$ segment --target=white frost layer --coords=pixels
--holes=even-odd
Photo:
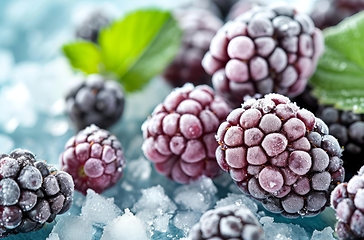
[[[334,231],[331,227],[327,227],[320,231],[314,230],[313,234],[311,238],[311,240],[335,240],[334,236],[333,235]]]
[[[125,209],[125,214],[113,220],[107,225],[104,227],[103,234],[100,240],[118,240],[122,239],[135,240],[145,240],[150,239],[147,234],[147,228],[144,222],[132,214],[129,209]]]
[[[251,210],[254,214],[255,213],[258,211],[258,207],[256,203],[250,198],[242,194],[240,194],[228,193],[228,196],[224,198],[223,198],[216,203],[215,208],[226,206],[233,204],[239,206],[244,206]]]
[[[265,239],[284,240],[308,240],[309,238],[307,234],[303,228],[297,225],[291,224],[279,223],[275,223],[273,218],[271,217],[263,217],[259,220],[263,226],[264,233]]]
[[[106,198],[96,193],[91,189],[87,190],[86,200],[81,210],[81,217],[86,219],[90,219],[94,225],[102,227],[107,224],[112,220],[121,215],[121,211],[119,207],[114,204],[114,198]]]
[[[53,237],[56,233],[60,239],[65,240],[91,240],[93,237],[94,229],[92,225],[92,221],[90,219],[86,219],[79,216],[63,216],[61,217],[60,217],[49,236],[50,236],[52,240],[56,239],[58,239]]]

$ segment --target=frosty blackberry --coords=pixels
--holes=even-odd
[[[100,9],[96,9],[96,10],[90,12],[86,17],[86,18],[81,21],[76,28],[76,37],[79,38],[96,43],[98,43],[98,39],[99,33],[102,28],[107,26],[111,21],[112,19],[108,16],[106,12]]]
[[[271,212],[280,213],[285,217],[294,218],[301,216],[311,216],[316,215],[329,205],[329,196],[336,184],[344,180],[344,171],[341,158],[342,149],[336,139],[329,134],[328,128],[322,120],[315,118],[314,114],[305,109],[301,109],[286,97],[279,94],[267,94],[263,99],[251,99],[245,102],[241,108],[237,108],[228,115],[227,120],[220,125],[216,137],[219,145],[216,152],[217,161],[223,170],[229,172],[231,177],[242,192],[262,202],[264,207]]]
[[[364,165],[359,171],[359,173],[352,178],[346,183],[342,183],[337,186],[334,190],[331,195],[331,206],[335,209],[338,222],[336,226],[336,233],[340,240],[359,239],[364,239]]]
[[[95,192],[100,193],[113,185],[121,178],[123,169],[125,168],[125,160],[122,147],[118,139],[109,132],[94,125],[90,125],[69,139],[65,146],[65,150],[60,156],[60,162],[63,170],[69,173],[73,177],[75,184],[75,189],[86,195],[87,188],[92,188]]]
[[[189,82],[195,84],[193,85],[206,84],[211,85],[211,76],[205,72],[201,64],[204,54],[208,51],[211,40],[218,30],[223,24],[221,20],[208,11],[206,10],[194,8],[188,8],[184,9],[175,10],[174,15],[178,22],[183,32],[182,43],[179,51],[172,63],[168,66],[163,75],[166,80],[174,87],[180,87]]]
[[[0,154],[0,238],[15,234],[36,231],[42,228],[46,222],[51,222],[55,219],[56,215],[64,213],[71,207],[73,199],[74,184],[71,176],[65,172],[59,171],[53,167],[48,165],[45,161],[37,161],[34,154],[27,150],[20,149],[16,149],[9,154]]]
[[[193,226],[190,231],[188,235],[188,240],[198,240],[217,239],[226,240],[230,239],[243,240],[263,240],[263,230],[261,225],[256,217],[249,209],[244,206],[229,205],[227,206],[221,207],[207,211],[201,217],[198,223]]]
[[[225,101],[220,97],[215,95],[213,89],[206,85],[200,85],[195,87],[191,84],[185,84],[182,88],[177,88],[168,95],[166,99],[155,108],[151,116],[146,120],[142,126],[144,141],[142,148],[145,156],[154,163],[157,171],[175,181],[181,183],[188,183],[193,180],[195,180],[202,175],[213,177],[217,176],[221,171],[216,162],[215,152],[217,145],[214,136],[219,125],[226,117],[231,110]]]
[[[106,80],[100,75],[94,74],[86,77],[85,81],[73,87],[66,96],[66,111],[72,121],[78,130],[83,129],[91,124],[95,124],[102,128],[107,128],[109,127],[118,121],[122,114],[124,109],[124,95],[120,85],[115,80]]]
[[[202,64],[208,74],[213,75],[213,85],[216,91],[228,101],[232,107],[239,107],[246,95],[263,94],[274,92],[290,96],[296,96],[304,90],[308,79],[314,71],[319,57],[323,51],[324,45],[321,31],[315,27],[309,16],[297,12],[287,5],[275,5],[265,7],[256,7],[239,16],[235,20],[227,22],[218,32],[210,43],[210,50],[204,57]]]

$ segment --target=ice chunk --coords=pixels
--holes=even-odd
[[[175,202],[180,205],[182,209],[186,210],[190,210],[202,213],[209,209],[214,205],[216,201],[216,197],[217,189],[212,180],[208,177],[202,176],[198,180],[187,185],[182,186],[177,188],[174,193],[175,197],[174,198]]]
[[[185,234],[187,234],[193,225],[197,223],[199,220],[202,214],[202,213],[190,211],[179,211],[173,219],[173,223],[175,226],[176,227],[184,231]]]
[[[13,150],[14,146],[14,142],[13,139],[6,135],[4,135],[0,134],[0,153],[9,153]]]
[[[271,217],[263,217],[259,220],[263,226],[263,228],[265,239],[284,240],[307,240],[309,239],[304,229],[297,225],[291,224],[279,223],[275,223],[273,218]]]
[[[94,229],[92,225],[91,219],[78,216],[61,216],[63,217],[59,217],[59,219],[53,229],[50,235],[54,234],[58,234],[59,239],[66,240],[75,240],[73,239],[82,240],[91,240],[93,235]]]
[[[258,207],[256,203],[250,198],[242,194],[240,194],[228,193],[228,196],[224,198],[223,198],[216,203],[215,208],[226,206],[233,204],[239,206],[244,206],[251,210],[254,214],[255,213],[258,211]]]
[[[168,230],[168,226],[169,220],[177,209],[177,207],[165,193],[163,188],[159,185],[150,188],[141,190],[142,194],[141,198],[135,203],[132,209],[136,216],[142,220],[150,226],[154,230],[162,232],[166,232]]]
[[[121,214],[121,210],[114,203],[114,198],[106,198],[96,193],[92,189],[88,189],[87,192],[85,203],[81,210],[81,217],[86,219],[90,219],[94,225],[101,227],[107,224],[112,220],[117,217]]]
[[[150,161],[147,161],[144,157],[140,157],[139,159],[131,161],[128,164],[128,180],[132,182],[139,181],[144,181],[149,178],[152,170]]]
[[[113,220],[107,225],[104,228],[101,240],[127,239],[130,240],[145,240],[149,239],[147,232],[147,228],[144,222],[132,214],[129,209],[125,209],[125,214]]]
[[[50,233],[50,235],[45,239],[48,240],[60,240],[60,239],[57,233]]]
[[[311,238],[311,240],[335,240],[334,236],[333,235],[334,231],[331,227],[327,227],[322,230],[323,231],[314,230],[313,234]]]

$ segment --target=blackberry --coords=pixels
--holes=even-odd
[[[64,213],[71,207],[73,199],[74,184],[71,176],[65,172],[60,171],[49,165],[44,161],[37,161],[34,154],[27,150],[19,149],[15,149],[9,154],[0,154],[0,238],[15,234],[36,231],[42,228],[46,222],[51,222],[55,219],[56,215]]]
[[[201,217],[198,223],[193,226],[189,231],[188,240],[220,239],[222,240],[226,239],[247,240],[260,240],[264,239],[263,229],[261,225],[256,217],[248,208],[244,206],[229,205],[206,211]]]
[[[222,21],[210,12],[206,10],[194,8],[189,8],[185,9],[180,9],[175,11],[174,14],[183,32],[182,44],[177,55],[171,64],[168,66],[163,74],[164,78],[174,87],[182,87],[186,82],[190,82],[196,85],[203,84],[207,84],[211,85],[211,77],[204,70],[201,64],[204,54],[208,51],[211,40],[223,23]]]
[[[65,149],[63,153],[61,153],[60,158],[62,169],[67,172],[73,177],[75,185],[75,189],[86,195],[87,188],[90,188],[99,193],[112,186],[121,178],[123,170],[125,166],[125,160],[121,144],[117,138],[109,132],[92,124],[69,139],[65,145]]]
[[[356,239],[364,239],[364,165],[359,171],[359,173],[352,178],[346,183],[342,183],[337,186],[333,191],[331,195],[331,206],[335,209],[338,222],[336,226],[336,233],[339,238],[343,240]]]
[[[73,87],[66,96],[66,111],[72,121],[78,130],[83,129],[92,124],[95,124],[102,128],[107,128],[109,127],[118,121],[122,114],[124,109],[124,94],[119,83],[113,80],[105,80],[101,75],[93,74],[87,76],[85,81]]]
[[[223,170],[229,172],[231,177],[242,192],[262,202],[263,206],[268,210],[275,213],[279,213],[288,218],[295,218],[301,216],[311,216],[316,215],[329,205],[329,195],[336,184],[344,180],[344,169],[342,165],[341,154],[342,150],[336,139],[329,134],[328,128],[325,123],[308,110],[300,108],[286,97],[279,94],[268,94],[259,100],[251,99],[245,102],[241,108],[237,108],[228,115],[227,120],[220,125],[216,136],[219,146],[216,151],[217,161]]]
[[[111,21],[112,20],[109,15],[103,10],[99,9],[95,9],[89,13],[88,14],[84,19],[77,24],[76,29],[76,37],[82,39],[96,43],[98,43],[98,37],[99,33],[102,28],[107,26]]]
[[[195,87],[191,84],[185,84],[182,88],[177,88],[168,95],[165,100],[156,107],[150,117],[143,123],[142,128],[144,140],[142,148],[145,156],[154,163],[157,171],[175,181],[181,183],[187,183],[203,175],[210,177],[215,177],[220,173],[220,169],[216,161],[215,152],[217,145],[214,137],[219,125],[226,117],[231,110],[225,101],[220,97],[215,95],[213,89],[206,85],[200,85]]]
[[[320,0],[316,2],[316,3],[314,8],[310,15],[315,24],[318,28],[323,29],[336,25],[347,17],[351,16],[363,10],[364,10],[364,0]]]
[[[255,7],[239,16],[235,20],[229,21],[221,28],[211,41],[210,50],[203,59],[202,64],[208,74],[213,75],[212,83],[217,93],[224,97],[232,107],[238,107],[243,101],[244,95],[264,94],[274,92],[292,97],[297,95],[303,91],[309,78],[315,70],[318,59],[324,49],[323,37],[321,31],[315,27],[310,17],[305,14],[296,12],[293,8],[286,5],[279,5],[275,4],[264,7]]]

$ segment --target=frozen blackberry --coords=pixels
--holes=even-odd
[[[342,150],[337,140],[329,134],[328,128],[322,120],[315,118],[314,114],[305,109],[301,109],[286,97],[279,94],[268,94],[259,100],[251,99],[245,102],[241,108],[237,108],[228,115],[227,120],[220,125],[216,136],[219,146],[216,151],[216,158],[221,168],[225,171],[229,172],[231,177],[243,193],[247,194],[260,201],[267,210],[291,218],[316,215],[329,205],[329,196],[333,188],[340,182],[344,181],[344,170],[341,158]]]
[[[364,239],[364,165],[359,171],[359,173],[352,178],[346,183],[342,183],[337,186],[333,191],[331,195],[331,206],[335,209],[338,222],[336,226],[336,233],[339,238],[343,240],[360,239]]]
[[[231,110],[225,101],[220,97],[215,95],[213,89],[206,85],[200,85],[195,87],[191,84],[185,84],[182,88],[177,88],[168,95],[165,100],[156,107],[150,117],[143,123],[142,128],[144,140],[142,148],[145,156],[154,163],[157,171],[175,181],[181,183],[187,183],[203,175],[210,177],[216,177],[221,171],[216,161],[215,152],[217,144],[214,137],[219,125],[226,117]]]
[[[185,9],[175,10],[174,15],[178,22],[183,32],[182,44],[177,55],[171,64],[166,69],[163,75],[166,80],[174,87],[180,87],[189,82],[195,85],[206,84],[211,85],[211,76],[206,73],[201,64],[202,59],[209,48],[211,40],[218,30],[223,25],[222,21],[210,12],[206,10],[194,8],[189,8]]]
[[[188,240],[202,240],[213,239],[226,240],[230,239],[241,240],[264,240],[263,228],[256,217],[248,208],[244,206],[229,205],[206,211],[201,217],[198,223],[193,226],[189,231]]]
[[[109,132],[94,125],[92,125],[77,133],[67,141],[64,152],[60,156],[61,165],[63,170],[67,172],[73,177],[75,185],[75,189],[86,195],[87,188],[93,189],[95,192],[100,193],[114,185],[122,176],[122,172],[125,166],[125,160],[121,144],[117,138]]]
[[[318,28],[323,29],[336,25],[340,22],[347,17],[351,16],[363,10],[364,10],[364,0],[320,0],[316,1],[315,5],[311,14],[310,15],[315,24]]]
[[[51,222],[55,219],[56,215],[64,213],[71,207],[73,199],[74,185],[72,178],[67,172],[60,171],[49,165],[44,161],[37,161],[34,154],[27,150],[20,149],[16,149],[9,154],[0,154],[0,238],[15,234],[36,231],[42,228],[46,222]]]
[[[95,9],[87,14],[84,19],[83,19],[77,24],[76,29],[76,37],[79,38],[96,43],[98,43],[98,37],[99,33],[102,28],[107,26],[111,21],[112,20],[110,16],[104,10],[100,9]]]
[[[78,130],[83,129],[93,123],[101,128],[107,128],[117,122],[123,113],[125,100],[124,98],[124,94],[120,85],[115,80],[105,80],[101,75],[93,74],[87,76],[86,80],[75,86],[70,90],[66,97],[66,111],[72,121]]]
[[[208,74],[213,75],[212,82],[217,93],[225,98],[233,108],[238,107],[243,101],[245,95],[264,94],[274,92],[290,96],[296,96],[304,90],[308,79],[316,69],[317,61],[324,48],[323,36],[320,30],[316,28],[310,17],[305,14],[296,12],[293,8],[287,5],[279,5],[275,4],[264,7],[255,7],[239,16],[235,20],[229,21],[221,28],[211,41],[210,48],[203,59],[202,64]]]

